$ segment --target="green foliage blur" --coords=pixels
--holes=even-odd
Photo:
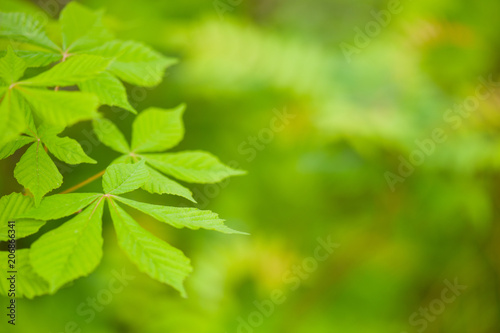
[[[500,2],[492,0],[472,2],[445,0],[401,1],[397,13],[390,13],[391,1],[299,0],[142,1],[124,0],[84,0],[82,4],[106,11],[106,23],[120,38],[144,41],[164,54],[179,58],[179,64],[169,69],[162,84],[152,89],[129,87],[129,100],[139,111],[151,106],[168,108],[186,102],[186,138],[176,150],[199,149],[211,151],[229,165],[247,170],[249,174],[214,185],[191,186],[200,207],[216,211],[230,227],[251,233],[247,236],[176,230],[135,212],[140,224],[184,251],[193,261],[194,272],[187,282],[188,299],[181,299],[175,291],[137,271],[116,244],[109,215],[104,218],[104,259],[97,271],[54,295],[18,301],[18,332],[167,333],[281,332],[294,333],[375,333],[400,332],[489,333],[500,332],[500,230],[499,225],[500,177]],[[118,154],[95,142],[88,121],[67,130],[99,164],[77,166],[64,171],[64,189],[71,187],[106,167]],[[31,1],[1,0],[0,11],[30,11],[56,18],[63,6],[56,0]],[[2,194],[22,190],[11,175],[20,153],[0,163]],[[154,203],[188,206],[186,199],[135,192],[128,196]],[[102,108],[128,134],[133,118],[125,111]],[[317,247],[329,241],[337,244],[331,253],[323,249],[319,261]],[[124,273],[134,279],[117,282],[115,275]],[[98,180],[81,190],[99,191]],[[19,242],[25,248],[40,234]],[[453,292],[449,286],[456,283],[467,288]]]

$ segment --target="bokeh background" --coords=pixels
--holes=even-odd
[[[215,210],[233,228],[249,232],[250,236],[221,235],[210,231],[176,230],[136,213],[140,224],[184,251],[193,260],[194,272],[187,281],[188,300],[136,270],[117,245],[108,215],[105,219],[104,260],[93,274],[52,295],[19,301],[16,332],[169,333],[279,332],[296,333],[386,333],[391,332],[500,333],[500,230],[499,226],[500,178],[500,89],[494,82],[500,82],[500,2],[495,0],[471,1],[437,0],[402,1],[398,12],[362,47],[354,42],[358,32],[375,20],[372,11],[388,10],[390,1],[300,0],[192,0],[176,1],[84,0],[82,4],[106,11],[106,24],[121,38],[143,41],[167,55],[179,58],[179,64],[169,69],[162,84],[152,90],[128,87],[131,102],[139,111],[149,106],[170,107],[186,102],[186,137],[178,149],[204,149],[248,171],[248,176],[233,178],[216,186],[191,186],[201,208]],[[397,174],[401,161],[420,149],[415,140],[427,141],[435,129],[442,129],[446,136],[410,175],[390,189],[385,172]],[[101,145],[93,146],[90,155],[100,164],[75,167],[64,173],[66,189],[99,171],[118,155]],[[114,270],[135,278],[94,311],[95,316],[77,314],[77,308],[107,289]],[[1,0],[0,11],[42,11],[56,19],[65,1],[37,1]],[[11,175],[20,153],[0,163],[2,194],[22,190]],[[445,117],[475,96],[482,78],[490,82],[488,95],[451,123]],[[184,199],[137,192],[130,196],[160,204],[189,205]],[[310,262],[320,242],[317,238],[338,244],[326,260]],[[104,114],[120,124],[124,132],[129,134],[133,117],[103,107]],[[66,132],[80,141],[89,140],[90,124],[81,123]],[[467,287],[449,303],[443,302],[443,295],[455,281]],[[278,131],[268,131],[277,113],[290,113],[289,122]],[[359,48],[347,58],[341,48],[343,42]],[[280,304],[268,305],[276,290],[284,292]],[[97,181],[81,190],[98,191],[101,183]],[[307,262],[307,275],[293,270]],[[38,235],[20,243],[27,247]]]

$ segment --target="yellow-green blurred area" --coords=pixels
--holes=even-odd
[[[391,332],[500,333],[500,231],[499,224],[500,182],[500,45],[500,2],[495,0],[469,1],[438,0],[402,1],[397,13],[382,17],[373,13],[390,13],[391,1],[305,0],[194,0],[172,1],[88,0],[80,2],[94,9],[106,9],[106,23],[119,38],[143,41],[166,55],[178,58],[180,63],[168,69],[162,84],[152,90],[128,86],[129,100],[139,111],[151,106],[168,108],[186,102],[186,137],[177,149],[201,149],[211,151],[225,162],[249,172],[216,185],[191,185],[200,208],[216,211],[233,228],[248,232],[251,236],[223,235],[208,231],[176,230],[137,212],[131,212],[145,228],[184,251],[192,260],[194,272],[187,280],[188,299],[181,298],[172,288],[157,282],[137,270],[118,247],[108,215],[104,221],[104,260],[95,272],[52,295],[18,301],[18,332],[37,333],[87,332],[174,333],[276,332],[297,333],[386,333]],[[90,145],[89,155],[100,162],[96,165],[80,165],[63,172],[65,189],[104,169],[119,154],[92,142],[91,126],[87,121],[65,131],[68,135]],[[0,11],[39,11],[55,18],[63,7],[57,0],[23,1],[1,0]],[[13,169],[21,152],[0,163],[2,194],[23,190],[13,177]],[[130,197],[158,204],[190,206],[186,199],[135,192]],[[133,115],[103,107],[102,111],[129,135]],[[332,253],[322,250],[319,261],[317,247],[326,242],[337,244]],[[134,277],[110,288],[114,273]],[[100,180],[79,191],[100,191]],[[27,248],[39,233],[18,244]],[[41,233],[56,226],[51,222]],[[415,162],[410,168],[402,160]],[[436,129],[441,140],[434,140]]]

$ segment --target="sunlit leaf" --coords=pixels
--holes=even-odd
[[[44,135],[44,133],[40,132],[40,136],[43,142],[47,147],[50,152],[58,159],[69,164],[73,164],[88,163],[94,164],[98,162],[87,156],[78,142],[68,137],[60,137],[56,135],[50,134]]]
[[[97,115],[96,110],[98,105],[98,101],[96,95],[80,92],[56,91],[44,89],[22,87],[19,91],[29,101],[34,111],[41,119],[50,124],[64,127],[69,126],[79,121],[93,118]]]
[[[26,136],[20,136],[15,139],[14,140],[9,142],[3,146],[0,150],[0,159],[3,159],[8,157],[15,153],[16,151],[24,146],[29,143],[34,141],[34,138]]]
[[[224,220],[220,219],[217,214],[210,211],[195,209],[197,208],[183,208],[157,205],[149,204],[127,199],[120,197],[115,197],[115,199],[142,212],[151,216],[160,221],[171,225],[177,228],[181,228],[186,227],[195,230],[202,228],[202,229],[213,230],[228,234],[237,233],[242,233],[231,229],[224,225]]]
[[[102,12],[94,12],[85,7],[77,2],[74,1],[67,4],[61,12],[60,19],[62,34],[62,38],[63,48],[66,52],[71,51],[75,51],[88,48],[92,48],[112,39],[113,37],[111,33],[105,29],[102,23]]]
[[[45,224],[42,218],[36,216],[31,218],[19,218],[19,216],[33,208],[33,199],[20,193],[11,193],[11,194],[4,196],[0,199],[0,241],[7,241],[9,238],[8,230],[12,230],[8,225],[9,220],[14,222],[15,239],[20,239],[35,233]]]
[[[21,78],[25,71],[27,67],[26,62],[22,58],[18,57],[10,46],[9,46],[5,55],[0,60],[0,78],[7,84],[11,84],[15,82],[20,78]]]
[[[57,52],[60,48],[47,37],[42,24],[31,15],[23,13],[0,13],[0,37],[6,38],[39,46]]]
[[[176,146],[182,139],[184,134],[184,130],[182,122],[182,115],[186,106],[182,105],[174,109],[167,110],[156,108],[149,108],[138,115],[133,124],[132,143],[132,150],[135,152],[160,152]]]
[[[27,127],[25,113],[29,112],[28,107],[24,99],[16,91],[8,90],[0,103],[0,147],[2,147],[13,140],[21,134],[25,129]]]
[[[116,78],[111,74],[106,71],[91,79],[80,83],[78,85],[81,91],[92,93],[98,96],[100,104],[120,107],[135,114],[136,112],[134,108],[130,104],[127,98],[127,92],[121,81]]]
[[[16,54],[25,61],[28,67],[41,67],[49,65],[57,62],[61,60],[62,56],[61,54],[47,52],[39,51],[34,51],[16,50]]]
[[[109,58],[114,57],[115,61],[110,65],[109,70],[121,79],[129,83],[141,86],[155,86],[161,82],[166,68],[170,65],[175,64],[176,60],[165,57],[142,43],[130,41],[112,41],[103,45],[88,52],[89,53]]]
[[[180,196],[185,198],[193,202],[196,202],[193,197],[191,191],[187,188],[181,185],[175,181],[170,179],[147,165],[148,172],[149,170],[150,177],[143,186],[143,189],[151,193],[164,194],[168,194]]]
[[[88,55],[77,55],[71,57],[67,60],[56,65],[50,69],[36,76],[20,82],[21,85],[38,86],[68,86],[75,85],[95,77],[104,71],[109,65],[111,60],[96,56]]]
[[[35,207],[21,214],[20,217],[27,218],[38,218],[44,220],[53,220],[69,216],[78,212],[99,198],[103,194],[93,193],[69,193],[65,194],[57,194],[45,197],[37,208]]]
[[[144,161],[133,164],[115,164],[108,167],[103,177],[102,183],[104,192],[108,194],[120,194],[130,192],[141,187],[146,182],[149,177],[149,173],[145,166]]]
[[[206,152],[200,151],[184,151],[186,152],[157,154],[147,154],[141,155],[146,159],[147,163],[160,171],[170,175],[178,179],[195,183],[213,183],[218,182],[228,177],[233,176],[242,175],[246,172],[231,168],[222,163],[214,156]]]
[[[120,246],[128,255],[132,262],[136,264],[140,271],[159,281],[170,285],[180,292],[182,296],[186,297],[186,293],[183,284],[186,277],[191,273],[192,269],[189,259],[179,250],[171,246],[167,243],[159,239],[141,227],[117,204],[111,201],[110,205],[110,212],[117,235]]]
[[[35,201],[35,206],[38,206],[43,196],[52,190],[61,186],[63,179],[57,168],[44,149],[40,142],[36,142],[30,146],[17,164],[14,170],[14,175],[18,182],[33,193]]]
[[[130,148],[125,138],[118,128],[110,121],[104,118],[99,118],[93,121],[93,128],[95,133],[101,142],[112,149],[119,152],[126,154],[130,153]]]
[[[30,262],[30,249],[18,249],[16,252],[15,264],[16,274],[16,298],[26,297],[30,299],[42,295],[49,293],[49,285],[44,279],[34,272]],[[0,275],[0,294],[7,297],[10,289],[10,282],[7,278],[11,275],[8,273],[11,269],[7,260],[0,260],[0,271],[2,272]],[[0,251],[0,258],[7,258],[8,252],[6,251]]]
[[[82,213],[78,214],[70,220],[59,227],[46,233],[33,243],[30,255],[31,261],[34,271],[42,277],[49,283],[50,289],[50,293],[53,293],[65,284],[77,278],[90,274],[98,265],[102,257],[102,220],[103,202],[98,201],[85,209]]]

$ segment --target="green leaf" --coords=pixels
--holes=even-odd
[[[56,65],[50,69],[36,76],[20,82],[21,85],[38,86],[69,86],[77,84],[93,78],[106,70],[112,60],[92,55],[76,55],[71,57],[67,60]]]
[[[122,155],[112,161],[110,164],[111,165],[125,163],[135,163],[130,155]]]
[[[87,53],[99,55],[105,57],[116,57],[116,60],[110,65],[109,70],[114,74],[124,81],[135,85],[144,86],[155,86],[161,82],[166,68],[176,63],[176,59],[167,58],[142,43],[130,41],[111,41],[102,46],[89,51]]]
[[[26,62],[22,58],[18,57],[9,45],[6,55],[0,59],[0,78],[6,83],[10,85],[18,80],[24,73],[27,67]]]
[[[94,12],[76,2],[69,2],[61,12],[60,19],[62,34],[63,49],[67,51],[65,52],[95,47],[113,38],[112,34],[105,29],[102,23],[103,12]]]
[[[52,190],[61,186],[62,182],[62,176],[53,162],[45,151],[40,142],[36,142],[28,148],[28,149],[17,164],[14,170],[14,175],[18,182],[33,193],[35,201],[35,206],[38,206],[43,196]]]
[[[4,145],[0,150],[0,160],[8,157],[15,153],[16,151],[24,146],[29,143],[34,141],[35,140],[31,137],[25,136],[18,136],[17,138]]]
[[[28,107],[24,99],[14,90],[8,90],[0,104],[0,134],[1,132],[0,141],[0,147],[2,147],[9,142],[15,139],[24,131],[27,126],[25,117]]]
[[[43,221],[35,219],[16,219],[15,229],[16,231],[16,239],[20,239],[29,236],[38,232],[41,227],[45,225],[45,221]],[[4,241],[7,239],[1,239],[4,237],[0,237],[0,240]],[[0,228],[0,233],[5,231],[1,230],[2,228]]]
[[[22,94],[17,89],[13,89],[12,93],[18,97],[19,101],[19,105],[24,115],[24,120],[26,124],[23,133],[35,139],[37,138],[38,132],[37,128],[35,124],[34,115],[32,107]]]
[[[97,163],[95,160],[87,156],[80,145],[76,140],[66,137],[61,138],[56,135],[48,135],[44,136],[40,134],[42,141],[47,147],[50,152],[57,158],[62,161],[73,165],[83,163],[89,163],[93,164]]]
[[[102,183],[104,192],[108,194],[120,194],[130,192],[140,187],[148,180],[149,176],[148,170],[146,169],[144,161],[133,164],[115,164],[108,167],[103,177]]]
[[[60,54],[46,52],[40,51],[29,51],[17,50],[16,52],[19,57],[23,59],[28,67],[41,67],[46,66],[59,61],[62,59],[62,55]]]
[[[36,137],[36,138],[40,138],[42,139],[49,136],[55,136],[59,134],[64,131],[64,126],[58,126],[50,125],[45,123],[41,123],[38,127],[38,129],[37,129],[39,133]]]
[[[78,85],[81,91],[92,93],[98,96],[100,104],[120,107],[135,114],[137,113],[133,107],[128,102],[126,89],[120,81],[111,74],[107,72],[103,72],[94,78],[80,83]]]
[[[186,152],[157,154],[146,154],[141,156],[145,158],[148,163],[160,171],[173,176],[178,179],[188,182],[199,183],[216,183],[228,177],[245,174],[244,171],[234,169],[227,166],[222,163],[214,156],[209,153],[201,151],[184,151]]]
[[[95,193],[70,193],[66,194],[57,194],[50,196],[44,198],[38,207],[35,207],[17,216],[23,218],[36,218],[44,220],[54,220],[69,216],[78,212],[98,199],[103,194]]]
[[[150,177],[143,186],[142,188],[150,193],[165,194],[170,194],[180,196],[185,198],[191,201],[197,203],[192,196],[191,191],[187,188],[172,180],[150,167],[146,166],[149,172]]]
[[[80,92],[58,91],[24,87],[18,91],[28,100],[36,114],[44,121],[53,125],[65,127],[72,125],[80,121],[94,118],[97,115],[96,110],[98,105],[98,101],[96,95]]]
[[[135,152],[159,152],[176,146],[182,139],[184,134],[184,130],[182,122],[182,116],[185,106],[181,105],[173,110],[165,110],[157,108],[149,108],[138,115],[133,124],[132,149]]]
[[[37,232],[45,223],[44,221],[40,221],[41,218],[37,217],[33,217],[33,219],[20,218],[21,215],[33,207],[33,199],[20,193],[11,193],[11,194],[4,196],[0,199],[0,241],[6,241],[9,239],[8,234],[8,230],[12,230],[8,226],[8,221],[15,221],[15,233],[16,239],[19,239],[28,236]]]
[[[32,244],[30,256],[31,263],[35,272],[45,279],[49,283],[50,289],[50,293],[54,293],[63,285],[77,278],[90,274],[98,265],[102,257],[102,218],[103,204],[100,199],[99,201],[86,208],[83,212],[77,215],[56,229],[49,231]]]
[[[110,148],[116,151],[126,154],[130,153],[130,148],[125,138],[122,133],[112,122],[107,119],[103,118],[99,118],[93,121],[93,128],[95,133],[101,142]]]
[[[49,293],[49,287],[47,282],[41,277],[35,273],[30,263],[30,249],[18,249],[16,251],[15,268],[17,272],[16,277],[16,298],[26,297],[26,298],[31,299],[37,296],[43,295]],[[7,296],[10,288],[10,281],[8,280],[10,268],[6,259],[8,254],[8,251],[1,251],[0,256],[2,259],[0,262],[0,269],[2,273],[0,275],[0,294]]]
[[[0,37],[1,37],[35,45],[54,51],[59,52],[60,48],[48,38],[41,23],[32,16],[24,13],[0,13]]]
[[[43,51],[25,50],[15,50],[16,55],[26,62],[27,67],[43,67],[52,64],[61,60],[62,58],[62,54]],[[5,56],[8,52],[4,50],[0,50],[0,58]]]
[[[213,230],[229,234],[239,233],[240,234],[246,234],[235,230],[234,230],[224,225],[224,220],[220,219],[217,214],[207,210],[201,210],[194,208],[183,208],[157,205],[149,204],[123,198],[117,196],[115,199],[142,212],[151,216],[160,221],[171,225],[176,228],[181,228],[186,227],[195,230],[202,228],[202,229]]]
[[[179,250],[171,246],[167,243],[159,239],[141,227],[117,204],[112,200],[110,200],[110,212],[117,235],[120,246],[127,254],[131,260],[138,266],[139,270],[147,274],[151,277],[159,281],[170,285],[180,292],[183,297],[187,297],[183,284],[183,282],[192,271],[189,259]]]

